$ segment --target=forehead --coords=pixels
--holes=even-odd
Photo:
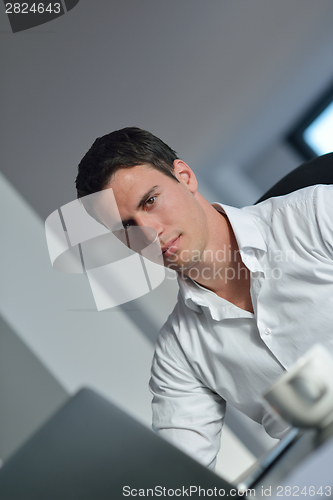
[[[167,175],[153,167],[146,165],[138,165],[133,167],[126,167],[118,169],[111,178],[109,184],[104,188],[112,188],[116,197],[126,194],[129,195],[142,195],[145,191],[150,189],[154,185],[158,185],[165,184],[168,180],[172,180]]]

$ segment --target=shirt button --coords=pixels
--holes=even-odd
[[[266,335],[270,335],[271,333],[271,329],[270,328],[266,328],[264,331],[265,336]]]

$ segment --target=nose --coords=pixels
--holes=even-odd
[[[155,230],[159,239],[163,232],[163,226],[161,222],[158,218],[146,213],[141,213],[136,216],[136,221],[135,221],[138,226],[142,226],[149,227]]]

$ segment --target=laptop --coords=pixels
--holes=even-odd
[[[126,498],[168,497],[193,498],[231,496],[238,498],[237,492],[232,485],[162,439],[93,390],[84,388],[75,395],[14,454],[8,459],[0,470],[0,500],[118,500]]]

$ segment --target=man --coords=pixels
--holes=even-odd
[[[227,402],[262,424],[272,437],[283,437],[287,425],[274,419],[262,404],[262,395],[283,372],[316,341],[333,350],[332,320],[333,312],[333,238],[332,234],[333,186],[316,186],[304,189],[283,197],[273,198],[255,206],[238,209],[217,204],[211,205],[199,194],[196,177],[188,165],[178,158],[175,152],[152,134],[136,128],[126,128],[97,139],[80,164],[76,184],[79,198],[112,187],[124,227],[147,226],[156,230],[163,254],[164,265],[178,272],[180,291],[176,307],[159,334],[152,369],[151,388],[153,395],[153,428],[207,466],[214,467]]]

